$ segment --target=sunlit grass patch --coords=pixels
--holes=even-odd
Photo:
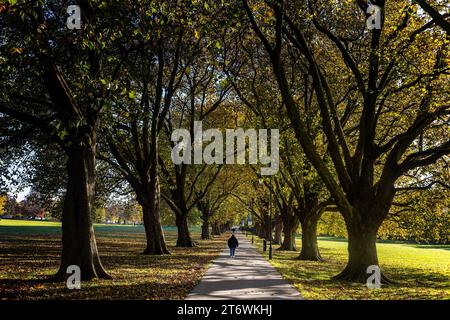
[[[383,270],[396,284],[382,287],[381,289],[371,290],[362,284],[352,284],[333,281],[331,277],[341,272],[346,263],[348,255],[347,250],[347,242],[337,239],[324,238],[319,240],[319,247],[325,262],[302,261],[297,259],[299,252],[288,252],[275,250],[278,246],[274,246],[272,263],[283,276],[294,284],[297,289],[308,299],[450,299],[450,246],[429,246],[409,244],[389,243],[384,242],[377,244],[380,266]],[[255,245],[262,253],[262,240],[255,237]],[[297,239],[297,247],[301,249],[301,239]]]

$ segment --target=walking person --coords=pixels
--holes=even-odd
[[[237,239],[233,233],[230,238],[228,240],[228,246],[230,249],[230,258],[234,258],[235,256],[235,251],[239,244]]]

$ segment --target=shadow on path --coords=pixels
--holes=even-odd
[[[235,299],[253,300],[256,299],[280,299],[299,300],[303,298],[297,290],[285,280],[281,276],[275,268],[261,256],[245,237],[238,233],[239,246],[236,251],[236,257],[233,259],[229,258],[229,251],[227,247],[212,264],[201,281],[185,299],[190,300]]]

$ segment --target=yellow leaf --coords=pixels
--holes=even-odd
[[[23,52],[23,48],[18,48],[14,47],[16,48],[12,48],[11,51],[13,53],[22,54]]]

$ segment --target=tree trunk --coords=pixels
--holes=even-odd
[[[220,233],[219,226],[217,222],[214,222],[212,225],[212,235],[216,235],[216,236],[220,235]]]
[[[299,260],[319,261],[323,261],[318,248],[317,237],[317,225],[319,217],[311,217],[302,219],[301,223],[302,229],[302,243],[301,252],[299,256]]]
[[[178,213],[176,217],[176,223],[178,231],[178,235],[176,247],[193,247],[196,245],[195,244],[192,240],[190,234],[187,221],[187,213]]]
[[[209,220],[209,215],[206,211],[206,213],[203,213],[202,219],[203,221],[202,228],[201,239],[210,239]]]
[[[265,232],[262,225],[260,224],[258,224],[255,228],[255,233],[258,237],[263,238],[267,237],[266,236]]]
[[[140,192],[136,192],[143,210],[143,221],[147,240],[146,248],[143,252],[143,254],[150,255],[155,255],[170,254],[167,248],[164,235],[161,224],[160,213],[160,188],[157,167],[158,169],[157,157],[158,159],[158,146],[156,138],[152,138],[152,143],[151,152],[154,156],[148,174],[144,171],[140,173],[141,177],[142,188]],[[139,185],[135,187],[139,190]],[[155,137],[154,133],[151,137]]]
[[[61,280],[66,279],[68,266],[75,265],[79,267],[81,272],[80,276],[82,280],[90,280],[94,278],[111,279],[111,276],[104,270],[99,257],[94,231],[91,220],[91,214],[93,209],[95,189],[95,135],[93,134],[91,140],[91,144],[85,144],[84,146],[76,145],[71,146],[67,152],[68,157],[67,166],[68,177],[66,195],[65,195],[62,218],[62,251],[61,262],[59,270],[55,276],[55,280]]]
[[[210,238],[209,224],[206,222],[205,222],[202,224],[202,228],[201,239],[205,240],[206,239],[210,239],[211,237]]]
[[[283,226],[282,221],[280,217],[281,216],[277,216],[277,217],[275,220],[275,230],[274,243],[279,244],[283,243],[282,242],[282,232]]]
[[[290,222],[287,224],[283,224],[283,229],[284,237],[283,242],[279,250],[290,251],[297,251],[296,244],[296,231],[298,226],[298,222],[293,222],[290,220],[296,219],[296,217],[290,217],[293,219],[289,219]]]
[[[273,236],[272,232],[273,230],[273,226],[271,222],[270,218],[267,214],[261,222],[260,229],[260,237],[265,239],[268,241],[272,239],[273,241]]]
[[[146,248],[143,252],[143,254],[150,255],[155,255],[170,254],[166,246],[164,234],[162,228],[159,213],[159,205],[157,205],[158,209],[156,208],[154,203],[148,202],[142,205],[143,215],[143,222],[145,230],[147,243]]]
[[[378,267],[378,261],[376,245],[376,237],[378,229],[377,224],[361,223],[354,223],[353,225],[347,226],[348,236],[348,252],[349,256],[347,265],[343,271],[334,278],[340,280],[354,282],[365,283],[370,275],[367,272],[367,268],[374,265]],[[387,283],[392,282],[381,273],[381,283]]]

